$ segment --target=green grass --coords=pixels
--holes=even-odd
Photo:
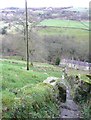
[[[86,82],[91,84],[91,79],[86,76],[87,75],[89,74],[89,71],[80,70],[70,69],[69,68],[68,73],[69,75],[73,75],[74,76],[78,75],[78,77],[80,73],[81,80],[82,80]]]
[[[13,60],[5,60],[1,63],[3,64],[2,67],[3,80],[2,85],[2,89],[13,89],[13,88],[15,89],[20,88],[26,85],[27,84],[36,84],[40,82],[41,82],[47,78],[47,77],[52,76],[60,77],[61,75],[60,71],[58,68],[54,67],[51,64],[51,66],[47,64],[40,64],[40,66],[38,66],[38,63],[34,63],[34,65],[32,68],[30,65],[30,69],[28,72],[26,69],[26,63],[21,61]],[[57,71],[59,70],[59,72]]]
[[[89,22],[83,22],[85,25],[82,24],[81,22],[78,21],[73,21],[73,20],[48,19],[48,20],[45,20],[41,22],[38,26],[54,26],[54,27],[73,27],[73,28],[78,28],[78,29],[83,28],[86,29],[87,27],[86,26],[88,26],[89,29]],[[87,25],[85,26],[85,25]]]
[[[70,37],[74,39],[74,38],[78,41],[82,41],[87,40],[88,42],[89,38],[89,31],[79,29],[75,29],[63,28],[56,28],[58,27],[54,28],[49,27],[43,28],[44,27],[40,28],[36,31],[41,35],[43,36],[46,35],[54,35],[52,36],[60,35],[60,37],[61,37],[65,36]]]
[[[58,35],[62,36],[61,37],[65,36],[74,38],[78,40],[78,41],[89,40],[89,31],[84,29],[90,29],[89,28],[89,24],[88,22],[84,22],[83,21],[84,25],[80,22],[79,21],[67,20],[52,19],[47,19],[49,20],[45,20],[41,22],[38,26],[41,26],[38,28],[36,28],[38,33],[43,36],[46,35],[55,35],[53,36]],[[83,29],[81,29],[82,27]]]
[[[28,72],[26,69],[26,63],[27,62],[18,60],[10,59],[2,59],[4,60],[0,60],[0,75],[2,78],[2,82],[0,81],[2,85],[2,106],[3,112],[2,114],[4,118],[17,118],[21,117],[22,118],[27,117],[32,118],[30,117],[37,118],[49,118],[58,117],[59,111],[58,105],[57,105],[55,100],[54,97],[58,92],[57,90],[53,90],[55,89],[51,86],[47,84],[43,83],[43,82],[46,78],[51,76],[58,77],[60,78],[62,75],[62,69],[59,67],[47,64],[48,63],[40,63],[34,62],[34,66],[30,66],[30,70]],[[85,80],[87,79],[84,72],[83,71],[69,70],[71,75],[76,75],[79,73],[81,73],[81,77]]]
[[[7,118],[12,117],[10,118],[14,117],[15,112],[19,109],[19,111],[16,116],[16,117],[20,117],[21,115],[25,114],[25,118],[27,116],[30,111],[32,115],[32,117],[50,117],[57,116],[58,114],[58,110],[57,105],[54,100],[52,90],[53,90],[52,86],[51,86],[44,84],[43,83],[43,82],[46,78],[50,76],[61,77],[61,69],[52,65],[50,65],[46,63],[34,63],[34,65],[32,68],[30,65],[30,69],[28,72],[26,69],[26,62],[24,61],[4,59],[0,61],[0,74],[2,77],[2,101],[3,117]],[[23,112],[21,112],[21,107],[23,110],[23,104],[25,107],[25,111]],[[22,117],[24,117],[23,115]]]

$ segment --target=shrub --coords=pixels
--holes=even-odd
[[[60,58],[58,56],[56,59],[55,65],[59,65],[60,63]]]
[[[83,105],[83,113],[84,119],[89,120],[90,120],[91,116],[91,104],[89,103],[88,105],[88,103],[85,105]]]
[[[7,34],[7,30],[5,29],[8,27],[4,27],[3,29],[2,27],[1,34],[3,35]]]
[[[14,94],[9,92],[10,91],[3,91],[2,94],[2,117],[4,118],[8,118],[6,119],[10,118],[12,112],[12,108],[14,104],[14,99],[15,95]]]

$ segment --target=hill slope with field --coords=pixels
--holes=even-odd
[[[66,95],[71,96],[75,103],[77,103],[79,107],[83,117],[87,119],[91,118],[91,76],[88,71],[68,69],[66,76],[64,73],[64,68],[57,66],[63,58],[67,59],[71,59],[89,62],[89,21],[88,23],[89,14],[88,9],[75,8],[75,9],[71,7],[65,8],[28,8],[28,25],[29,55],[29,71],[26,70],[26,52],[25,19],[25,9],[17,8],[10,8],[6,8],[0,11],[0,58],[0,80],[1,86],[0,97],[2,100],[2,106],[0,106],[0,116],[2,115],[3,119],[17,119],[22,118],[20,119],[45,118],[58,118],[60,115],[60,106],[64,109],[67,107],[68,111],[70,110],[68,106],[63,105],[61,106],[64,99],[66,100]],[[54,79],[51,82],[51,84],[45,83],[43,81],[51,77],[57,77],[59,81],[56,81],[56,86],[52,86]],[[70,88],[68,93],[66,93],[65,84],[67,89]]]
[[[56,77],[61,78],[63,73],[62,74],[63,69],[59,67],[47,64],[48,63],[34,63],[34,66],[30,66],[30,70],[28,72],[26,69],[26,62],[24,61],[19,61],[11,59],[0,59],[0,75],[3,81],[1,81],[2,87],[2,108],[1,107],[0,109],[2,109],[2,116],[4,118],[28,118],[49,118],[58,117],[59,115],[59,106],[57,102],[56,100],[55,102],[55,95],[59,92],[50,85],[43,83],[44,80],[48,77]],[[80,72],[81,74],[81,79],[82,79],[88,83],[90,83],[90,79],[87,78],[89,77],[86,77],[87,72],[86,74],[84,71],[78,71],[69,69],[69,73],[68,74],[72,76],[79,75]],[[85,107],[84,105],[84,109],[85,111]],[[71,80],[70,82],[72,82]]]
[[[36,117],[40,118],[44,118],[58,116],[59,113],[58,108],[58,107],[53,96],[53,87],[49,85],[43,83],[43,82],[47,77],[51,76],[60,77],[61,75],[61,69],[57,67],[50,65],[46,63],[34,63],[34,66],[30,66],[30,71],[27,71],[26,68],[26,63],[25,61],[9,60],[0,60],[0,76],[1,76],[3,81],[1,81],[2,87],[2,117],[5,118],[28,118],[26,117],[32,118]],[[56,92],[55,90],[54,93]],[[22,110],[23,108],[23,112]]]
[[[60,58],[65,57],[71,59],[72,59],[72,55],[76,60],[80,59],[82,61],[88,61],[89,51],[89,39],[88,22],[84,22],[69,20],[51,19],[46,19],[48,20],[44,20],[34,27],[33,27],[31,31],[30,27],[32,26],[29,26],[29,45],[30,59],[34,61],[46,61],[51,62],[55,64],[55,61],[58,56]],[[19,55],[22,59],[25,59],[26,44],[23,31],[20,31],[17,28],[17,24],[15,24],[12,32],[12,29],[7,27],[7,34],[5,35],[1,35],[0,40],[1,41],[0,44],[2,44],[2,50],[0,50],[3,54],[3,56],[16,56],[17,59]],[[18,28],[21,30],[22,29],[22,25],[18,25]]]

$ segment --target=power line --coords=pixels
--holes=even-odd
[[[86,28],[89,32],[90,31],[89,26],[86,25],[83,21],[79,20],[79,21],[82,25],[86,27],[85,30]]]

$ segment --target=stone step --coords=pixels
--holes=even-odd
[[[61,110],[61,116],[59,117],[64,118],[80,118],[80,112],[78,111],[69,110],[64,108],[62,109]]]
[[[72,100],[66,100],[66,106],[71,109],[75,111],[78,110],[78,107],[76,103]]]

